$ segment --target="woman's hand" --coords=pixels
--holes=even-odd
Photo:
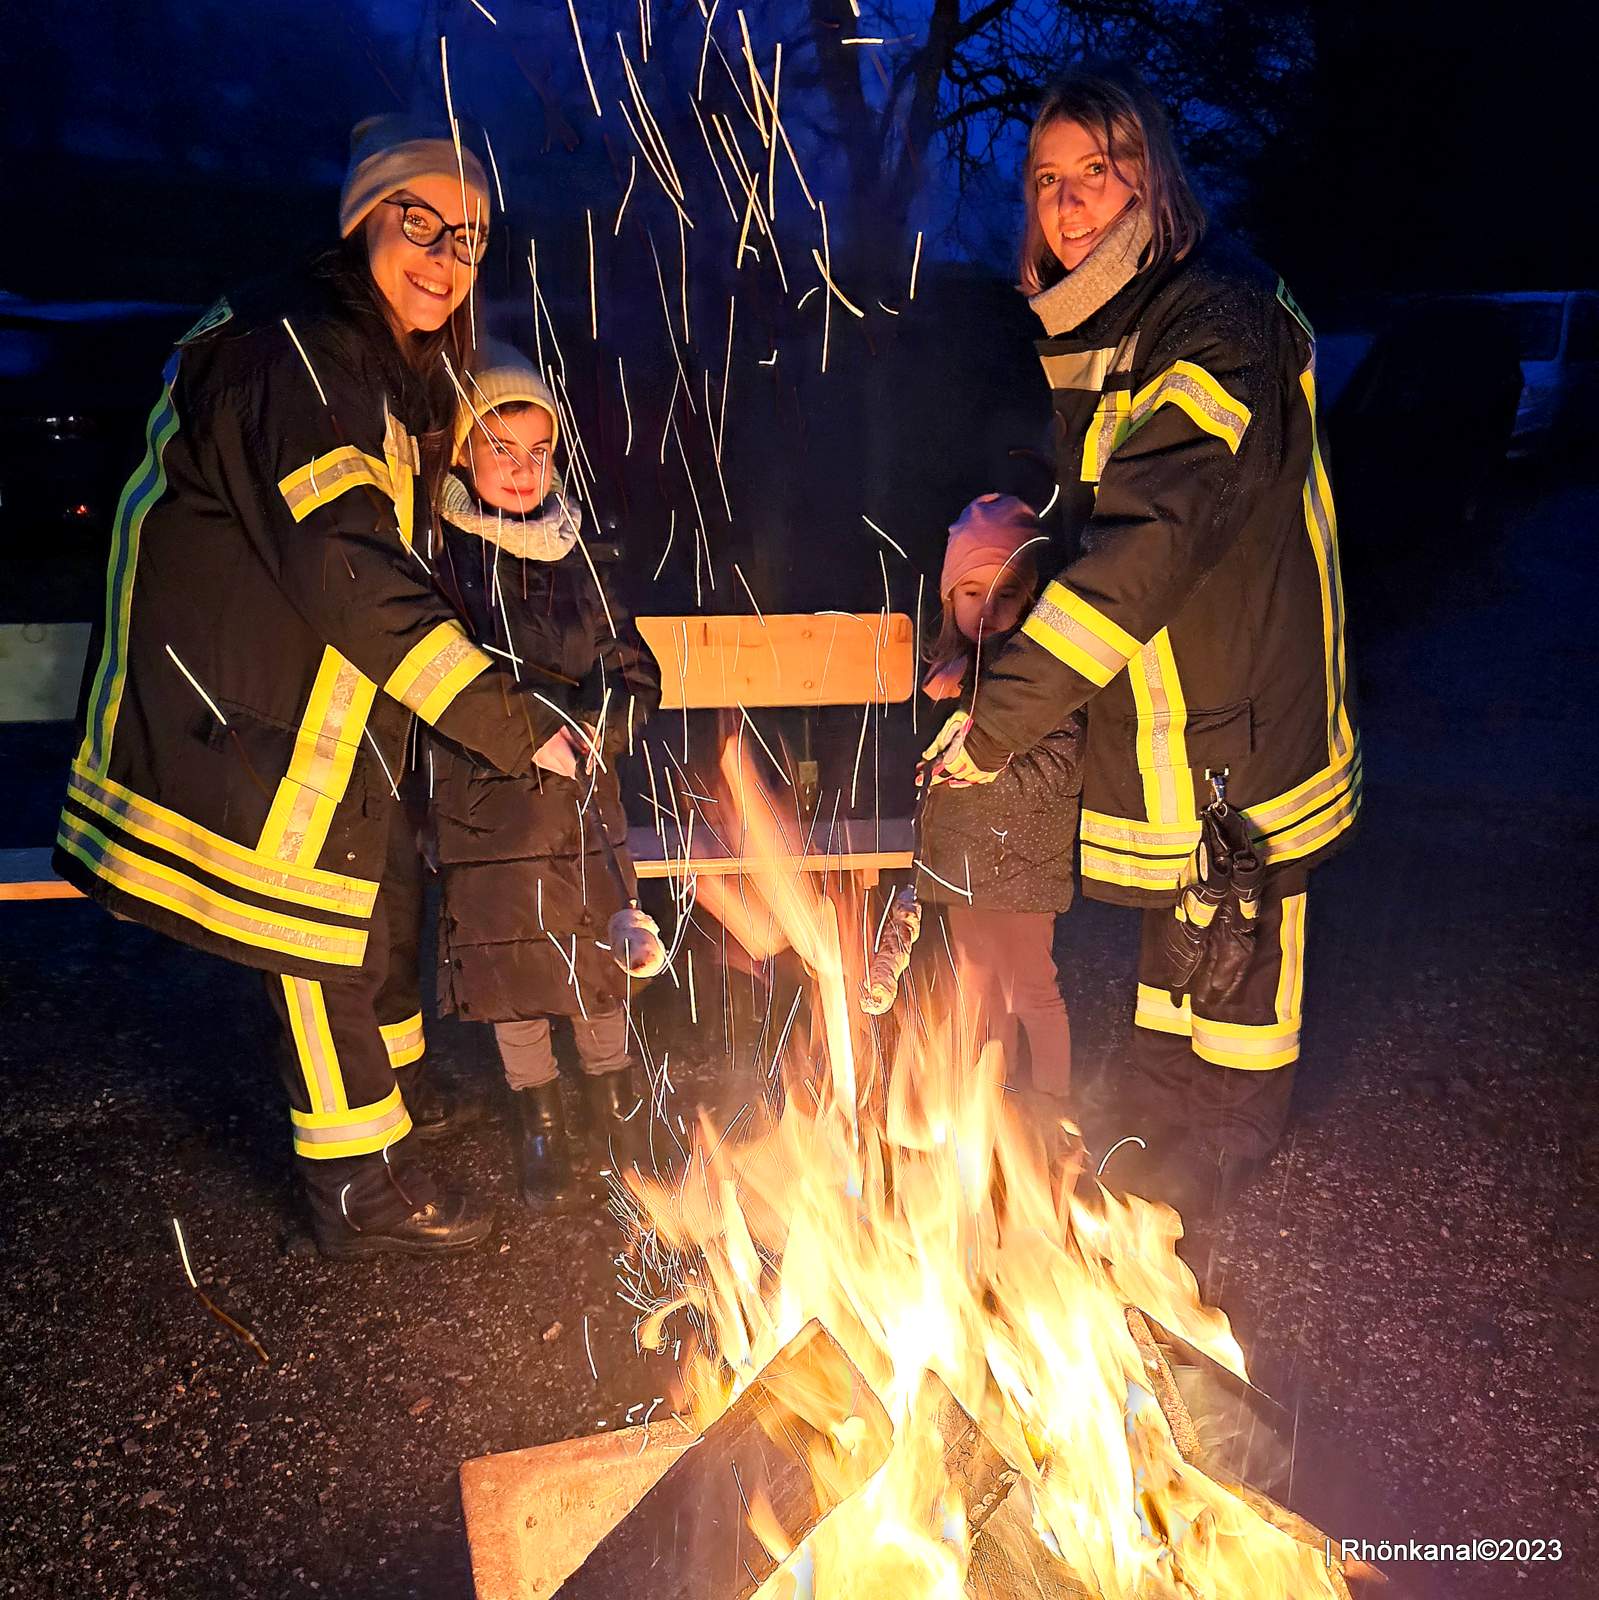
[[[988,772],[976,766],[964,752],[964,742],[973,721],[969,713],[957,712],[951,715],[923,753],[923,760],[918,769],[918,787],[923,781],[934,785],[946,781],[955,787],[992,783],[999,776],[999,772]]]

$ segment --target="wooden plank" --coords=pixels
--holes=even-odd
[[[37,901],[82,898],[79,890],[55,876],[51,866],[51,851],[47,849],[0,849],[0,901]]]
[[[912,827],[909,819],[890,818],[877,823],[874,819],[847,819],[833,834],[831,851],[818,851],[797,857],[766,858],[728,855],[719,842],[697,828],[689,861],[690,870],[697,875],[720,876],[771,868],[816,873],[831,871],[876,873],[910,867],[913,857]],[[627,842],[639,879],[677,877],[684,871],[684,858],[678,850],[664,849],[659,832],[647,827],[631,827]],[[667,833],[669,848],[673,843],[671,834]]]
[[[961,1497],[971,1535],[979,1532],[998,1509],[1020,1476],[936,1373],[926,1372],[914,1414],[918,1417],[931,1414],[943,1444],[943,1461],[950,1481]]]
[[[914,632],[910,616],[899,613],[828,613],[810,614],[648,616],[634,619],[661,666],[664,710],[882,704],[906,701],[915,687]]]
[[[807,1324],[688,1450],[681,1453],[628,1516],[604,1537],[558,1592],[566,1600],[746,1600],[836,1505],[858,1490],[886,1459],[893,1442],[892,1425],[883,1407],[837,1342],[815,1321]],[[813,1474],[812,1457],[827,1463],[826,1474]],[[752,1531],[752,1519],[763,1529],[764,1538]]]
[[[599,1541],[625,1517],[684,1449],[694,1445],[697,1436],[669,1416],[652,1423],[469,1460],[460,1469],[461,1492],[476,1600],[549,1600]]]
[[[884,819],[873,849],[871,820],[854,819],[838,831],[838,850],[784,858],[778,862],[721,854],[712,839],[695,838],[691,869],[696,875],[725,876],[775,865],[807,873],[857,872],[869,875],[908,868],[913,858],[909,819]],[[49,849],[0,849],[0,902],[82,899],[81,891],[52,874]],[[658,832],[644,826],[629,829],[628,844],[639,879],[662,879],[682,875],[683,857],[665,855]]]
[[[1074,1578],[1064,1564],[1048,1552],[1034,1530],[1026,1497],[1018,1494],[1007,1496],[973,1541],[966,1588],[970,1600],[1098,1600],[1097,1594]]]

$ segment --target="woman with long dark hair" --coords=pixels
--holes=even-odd
[[[1089,712],[1080,845],[1085,893],[1144,910],[1135,1020],[1135,1085],[1115,1132],[1139,1133],[1149,1146],[1135,1173],[1122,1152],[1109,1172],[1198,1214],[1233,1192],[1272,1150],[1284,1125],[1301,1024],[1307,872],[1344,841],[1358,811],[1361,767],[1347,684],[1335,517],[1317,429],[1313,331],[1279,276],[1212,231],[1184,176],[1162,112],[1136,79],[1116,69],[1076,69],[1047,94],[1027,142],[1021,281],[1046,335],[1037,346],[1052,390],[1060,500],[1069,561],[1044,590],[1015,640],[987,667],[970,719],[952,722],[931,751],[940,777],[986,782],[1080,705]]]
[[[399,117],[375,117],[357,127],[340,208],[340,247],[294,278],[216,305],[175,350],[114,526],[103,631],[85,686],[84,726],[58,834],[56,870],[115,913],[262,972],[285,1035],[284,1069],[295,1151],[322,1251],[338,1257],[459,1250],[484,1238],[492,1219],[460,1194],[440,1190],[411,1152],[411,1120],[395,1072],[419,1052],[421,1018],[383,1018],[378,1008],[397,934],[411,914],[394,906],[410,844],[398,797],[414,715],[505,774],[526,772],[560,720],[474,645],[430,579],[431,485],[448,466],[457,383],[470,382],[469,296],[488,240],[488,187],[481,165],[454,137]]]

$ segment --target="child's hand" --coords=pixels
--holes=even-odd
[[[609,921],[608,934],[613,959],[624,971],[637,978],[652,978],[665,968],[666,951],[655,920],[635,906],[615,912]]]
[[[956,787],[993,782],[1000,773],[981,770],[964,752],[964,743],[972,722],[971,716],[963,711],[951,715],[923,753],[923,764],[918,770],[918,783],[925,781],[930,784],[947,782]]]
[[[576,778],[579,758],[583,753],[582,748],[570,729],[563,726],[533,753],[533,763],[537,767],[567,778]]]
[[[580,763],[585,774],[592,773],[597,764],[604,771],[604,763],[600,756],[596,730],[585,723],[578,732],[565,725],[534,752],[533,761],[536,766],[561,776],[576,779]]]

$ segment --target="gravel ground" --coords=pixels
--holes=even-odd
[[[1310,910],[1307,1044],[1294,1134],[1220,1234],[1207,1274],[1263,1380],[1298,1416],[1291,1502],[1337,1535],[1378,1539],[1560,1538],[1563,1561],[1392,1565],[1406,1593],[1424,1600],[1575,1599],[1599,1591],[1595,1296],[1599,1294],[1599,1108],[1593,1089],[1595,829],[1586,762],[1595,731],[1593,488],[1565,484],[1514,509],[1501,558],[1456,573],[1424,623],[1370,642],[1361,659],[1370,778],[1360,843],[1315,878]],[[505,1221],[483,1252],[441,1264],[327,1265],[296,1241],[263,998],[254,979],[72,903],[1,908],[0,1234],[4,1237],[5,1428],[0,1435],[0,1592],[13,1596],[467,1597],[471,1586],[455,1473],[464,1458],[612,1427],[664,1388],[664,1373],[634,1355],[628,1311],[614,1299],[608,1220]],[[1136,928],[1131,916],[1085,903],[1062,923],[1058,948],[1084,1074],[1114,1061]],[[718,1031],[663,1017],[684,1105],[733,1097]],[[451,1166],[503,1194],[510,1172],[489,1117],[444,1145]],[[185,1285],[172,1239],[175,1214],[206,1292],[261,1338],[269,1366],[211,1319]],[[435,1044],[459,1081],[487,1083],[480,1040],[443,1026]]]

